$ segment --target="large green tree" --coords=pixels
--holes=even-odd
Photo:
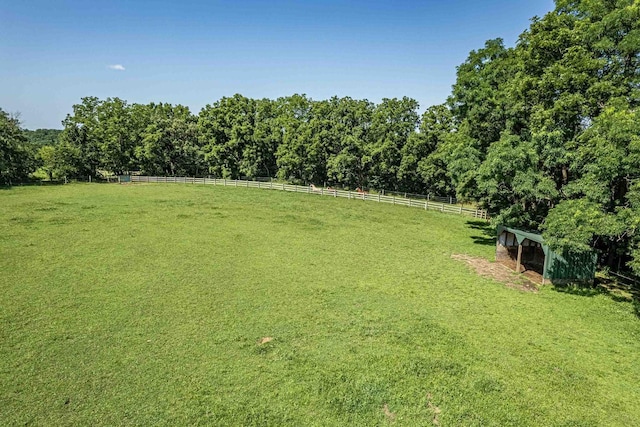
[[[415,132],[418,126],[419,116],[417,112],[419,105],[417,101],[406,96],[401,99],[384,99],[375,107],[372,117],[370,132],[370,143],[367,150],[372,163],[370,178],[370,183],[374,188],[396,190],[402,189],[399,182],[398,177],[402,160],[402,149],[411,134]]]
[[[529,29],[523,33],[514,48],[505,48],[500,40],[488,41],[483,49],[472,52],[466,62],[460,66],[449,104],[457,125],[456,134],[457,144],[444,143],[447,173],[451,178],[459,195],[474,198],[490,211],[495,221],[531,229],[542,229],[549,242],[558,249],[574,251],[595,247],[601,250],[602,262],[613,266],[623,260],[636,267],[636,214],[635,191],[640,169],[636,148],[638,135],[637,110],[640,103],[640,2],[632,0],[557,0],[555,9],[541,18],[534,18]]]
[[[20,126],[19,119],[0,109],[0,183],[11,184],[12,182],[26,179],[30,173],[36,169],[35,152],[29,145]]]
[[[67,172],[74,175],[91,176],[97,176],[98,170],[103,167],[101,156],[101,141],[99,140],[97,128],[99,127],[98,108],[102,103],[97,97],[84,97],[80,103],[73,106],[73,113],[68,115],[63,122],[64,129],[59,137],[59,142],[75,148],[79,156],[62,156],[70,161],[73,160],[75,164],[69,164]]]
[[[23,132],[28,142],[32,145],[38,148],[45,146],[53,146],[57,144],[59,139],[59,136],[62,131],[58,129],[40,129],[32,130],[24,129]]]
[[[372,162],[371,157],[368,153],[368,145],[371,139],[371,125],[374,105],[366,100],[355,100],[349,97],[339,98],[333,97],[331,101],[331,108],[332,136],[329,158],[327,162],[327,171],[328,179],[331,183],[352,188],[359,187],[363,188],[369,186],[369,174]]]
[[[446,152],[441,148],[445,142],[451,135],[454,130],[453,116],[447,105],[437,105],[429,108],[424,112],[420,120],[419,131],[411,133],[401,151],[402,158],[398,173],[399,186],[405,191],[443,195],[449,195],[453,193],[451,178],[447,175],[446,160]]]
[[[276,151],[278,171],[277,175],[281,179],[302,182],[317,182],[310,172],[308,157],[308,150],[303,136],[308,132],[307,128],[312,116],[312,109],[313,101],[305,95],[296,94],[291,96],[277,99],[278,117],[277,121],[281,134],[281,140]]]
[[[146,124],[140,134],[140,141],[135,150],[137,160],[142,172],[154,175],[193,175],[206,174],[203,155],[198,139],[197,120],[191,113],[188,108],[180,105],[175,106],[160,103],[143,106],[146,111],[140,110],[140,115],[139,123]]]
[[[200,141],[204,148],[205,161],[211,174],[221,177],[237,179],[251,171],[247,164],[242,161],[245,151],[254,145],[254,135],[256,115],[256,102],[237,93],[232,97],[225,97],[211,105],[207,105],[199,114],[198,125],[200,133]]]

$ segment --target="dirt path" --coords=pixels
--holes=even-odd
[[[497,262],[491,262],[485,259],[462,254],[452,254],[452,258],[466,263],[475,270],[478,275],[490,278],[502,283],[511,288],[529,292],[537,292],[538,288],[535,283],[531,282],[526,276],[519,275],[505,266]]]

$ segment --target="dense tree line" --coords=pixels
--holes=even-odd
[[[535,18],[529,29],[522,34],[515,48],[505,48],[500,40],[488,41],[483,48],[471,53],[465,63],[458,67],[457,79],[448,103],[457,131],[452,139],[438,148],[447,159],[448,171],[458,194],[477,200],[493,214],[496,222],[543,231],[546,239],[555,248],[570,251],[580,251],[595,247],[601,250],[603,263],[612,266],[627,260],[640,272],[640,120],[640,2],[632,0],[557,0],[555,9],[542,18]]]
[[[33,152],[11,117],[2,113],[0,180],[18,179],[39,165],[52,177],[94,176],[103,171],[118,173],[130,171],[164,175],[210,175],[229,178],[267,176],[288,181],[451,195],[475,201],[491,212],[495,222],[543,232],[548,242],[558,250],[580,251],[595,247],[601,250],[603,263],[614,267],[620,260],[640,273],[640,84],[640,3],[636,0],[557,0],[555,9],[541,18],[535,18],[514,47],[507,48],[500,39],[488,41],[457,68],[457,78],[446,104],[434,106],[419,115],[417,102],[409,98],[383,100],[378,104],[346,97],[317,101],[300,94],[276,99],[252,99],[239,95],[224,97],[193,115],[186,106],[163,104],[130,104],[118,98],[83,98],[66,119],[56,145],[46,145]]]
[[[117,174],[133,171],[161,175],[208,175],[233,179],[241,177],[270,177],[293,182],[335,185],[353,188],[364,187],[392,190],[451,193],[445,174],[439,177],[437,163],[429,164],[429,156],[446,136],[454,130],[449,110],[445,106],[432,107],[420,119],[417,101],[409,98],[385,99],[377,105],[368,101],[334,97],[328,100],[315,101],[301,94],[277,99],[251,99],[238,94],[206,106],[195,116],[186,106],[165,104],[130,104],[118,98],[99,99],[94,97],[85,97],[64,120],[64,129],[57,137],[56,143],[40,147],[38,157],[40,166],[53,178],[95,176],[106,171]]]
[[[29,144],[36,147],[50,146],[54,146],[57,144],[58,140],[61,130],[55,129],[40,129],[32,130],[24,129],[23,132],[26,139]]]

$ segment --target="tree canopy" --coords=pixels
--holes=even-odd
[[[29,144],[20,126],[20,123],[17,117],[11,115],[0,108],[0,183],[9,184],[13,182],[27,178],[30,173],[34,171],[36,166],[35,151]]]
[[[521,35],[515,47],[505,48],[501,40],[488,41],[482,49],[472,52],[458,70],[457,79],[448,103],[464,142],[449,153],[452,158],[468,159],[460,162],[450,161],[449,165],[462,164],[462,170],[455,172],[456,191],[477,200],[491,212],[497,222],[519,227],[543,230],[546,238],[556,249],[580,251],[593,247],[602,249],[603,263],[612,265],[620,258],[631,261],[637,252],[636,224],[639,220],[635,193],[640,172],[640,160],[638,156],[640,84],[640,2],[631,0],[605,1],[578,1],[558,0],[554,11],[541,18],[534,18],[529,29]]]

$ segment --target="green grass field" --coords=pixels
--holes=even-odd
[[[134,185],[78,184],[46,187],[24,187],[0,190],[0,425],[242,425],[553,426],[640,426],[640,323],[629,302],[617,302],[605,295],[582,296],[545,287],[538,293],[521,292],[475,274],[464,264],[450,258],[454,252],[493,258],[493,241],[465,217],[358,201],[263,190],[189,185]]]

